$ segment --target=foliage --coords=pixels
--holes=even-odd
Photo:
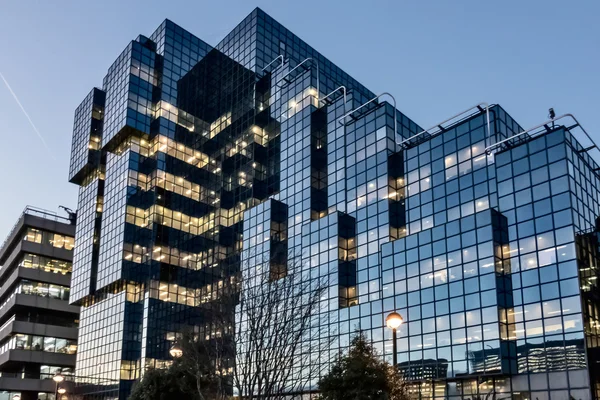
[[[408,398],[400,375],[394,367],[379,359],[372,346],[363,334],[359,333],[352,340],[348,354],[340,357],[334,364],[329,373],[322,377],[317,384],[320,392],[320,400],[404,400]]]
[[[198,340],[192,332],[185,332],[177,342],[182,349],[185,356],[175,359],[170,367],[164,370],[152,369],[145,372],[142,380],[135,385],[129,400],[180,400],[184,399],[195,400],[221,400],[229,398],[221,387],[221,382],[214,366],[216,361],[211,358],[211,349],[208,342]]]
[[[183,353],[182,357],[175,359],[171,369],[175,371],[180,377],[180,383],[183,379],[183,385],[189,393],[194,393],[194,399],[203,400],[220,400],[228,398],[226,383],[229,381],[223,373],[223,359],[229,354],[230,346],[226,352],[223,348],[225,341],[220,337],[201,338],[192,331],[184,331],[182,335],[177,342],[181,348]]]
[[[409,400],[410,398],[408,393],[407,386],[399,370],[391,365],[387,364],[387,371],[389,387],[389,400]]]
[[[180,384],[180,377],[171,369],[165,370],[151,369],[146,372],[142,381],[136,383],[128,400],[176,400],[185,399],[186,395]]]

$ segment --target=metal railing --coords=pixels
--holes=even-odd
[[[50,380],[56,375],[53,373],[40,373],[14,372],[0,372],[0,378],[6,378],[29,379],[46,380]],[[73,375],[65,372],[61,372],[66,381],[73,380]]]
[[[584,133],[587,138],[593,145],[581,151],[587,151],[595,148],[600,150],[592,138],[575,117],[574,115],[567,113],[552,119],[521,132],[491,145],[485,148],[485,153],[490,154],[495,150],[503,146],[508,147],[512,144],[511,141],[520,140],[523,135],[527,135],[527,139],[535,137],[543,132],[547,132],[550,124],[555,125],[555,121],[565,118],[572,118],[576,124],[570,127],[566,127],[569,131],[574,128],[579,127]],[[532,132],[544,127],[545,129],[536,132]]]
[[[570,133],[576,144],[570,143],[574,148],[574,152],[581,154],[594,149],[600,153],[600,148],[573,114],[567,113],[551,119],[519,133],[504,139],[487,147],[485,151],[488,155],[499,149],[504,150],[525,142],[542,134],[551,132],[556,129],[563,128]],[[583,161],[587,164],[595,175],[600,179],[600,167],[592,155],[586,154],[587,158],[582,156]],[[591,146],[584,147],[572,130],[577,128],[580,129],[591,144]],[[571,118],[575,124],[569,126],[563,125],[556,126],[556,121],[565,118]],[[575,148],[578,146],[582,148]]]
[[[26,206],[15,223],[6,237],[0,246],[0,252],[3,249],[10,239],[14,234],[20,223],[22,219],[26,215],[30,215],[54,221],[66,223],[70,223],[70,220],[66,217],[61,216],[54,212],[40,208],[31,206]]]
[[[270,66],[275,62],[280,59],[281,59],[281,63],[277,68],[282,65],[284,64],[284,56],[282,55],[280,55],[278,56],[270,62],[264,67],[262,68],[261,72],[263,72]]]
[[[26,215],[31,215],[59,222],[65,222],[69,223],[70,221],[68,217],[64,217],[59,215],[55,212],[36,207],[31,206],[27,206],[24,210],[22,215],[28,214]]]
[[[487,146],[487,138],[491,136],[491,129],[489,113],[490,104],[482,102],[456,114],[435,125],[412,136],[399,143],[399,145],[405,148],[409,148],[411,142],[415,139],[427,133],[430,134],[428,138],[432,137],[447,130],[449,126],[454,125],[477,114],[485,111],[486,115],[487,130],[486,141],[485,145]],[[480,110],[476,113],[471,113],[470,115],[460,118],[462,116],[466,114],[470,111],[476,109]],[[449,122],[451,122],[448,127],[444,127],[443,125]],[[485,106],[485,109],[481,108]]]
[[[318,98],[319,103],[321,102],[325,102],[325,100],[329,98],[335,93],[341,90],[343,93],[344,113],[347,102],[347,88],[344,86],[340,86],[322,98]]]
[[[346,118],[357,111],[376,101],[383,96],[388,96],[392,99],[393,103],[394,115],[393,117],[394,121],[394,135],[398,134],[397,133],[397,119],[395,114],[397,110],[396,109],[396,100],[394,96],[387,92],[384,92],[364,103],[358,107],[346,113],[338,119],[338,123],[343,125],[347,125],[345,121]],[[378,106],[380,105],[378,102]]]
[[[308,58],[307,58],[301,62],[295,67],[289,71],[279,79],[277,81],[275,84],[277,87],[281,81],[286,79],[290,74],[300,67],[306,63],[310,61],[316,66],[317,72],[317,95],[320,95],[320,72],[319,65],[317,61],[311,57],[310,57]]]
[[[286,80],[287,77],[298,68],[303,65],[307,62],[312,61],[317,69],[317,104],[320,106],[321,103],[325,103],[327,99],[339,91],[342,91],[343,94],[344,110],[345,111],[347,103],[347,90],[346,86],[340,86],[332,91],[328,94],[323,97],[320,97],[320,68],[318,62],[313,58],[308,57],[304,60],[278,80],[275,84],[277,87],[281,81]],[[285,61],[283,55],[279,55],[262,69],[263,71],[275,62],[281,58],[281,62],[276,69],[278,69],[284,65]],[[392,98],[394,97],[390,95]]]
[[[68,391],[69,399],[83,399],[87,398],[102,399],[117,399],[120,381],[115,379],[76,375],[71,372],[61,371],[60,373],[64,379],[61,384],[61,387],[65,387]],[[57,375],[54,373],[34,373],[16,372],[0,372],[0,378],[18,379],[22,380],[29,379],[45,382],[51,382],[51,388],[57,387],[56,382],[52,379]],[[90,394],[92,397],[85,396]]]

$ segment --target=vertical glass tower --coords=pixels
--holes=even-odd
[[[408,322],[399,330],[398,364],[416,397],[464,399],[480,397],[526,399],[598,398],[597,366],[598,322],[598,167],[579,142],[581,126],[565,117],[526,132],[498,105],[479,104],[425,131],[395,108],[395,99],[386,92],[378,97],[258,8],[215,47],[209,45],[167,20],[149,37],[141,36],[131,42],[109,69],[101,89],[93,89],[76,111],[70,177],[80,188],[71,300],[82,306],[76,374],[119,380],[122,399],[145,368],[168,366],[171,343],[183,329],[192,328],[203,337],[223,334],[210,327],[210,308],[237,294],[238,280],[259,258],[270,257],[272,278],[279,276],[286,261],[268,254],[299,254],[313,277],[325,277],[330,287],[321,311],[330,325],[320,331],[334,340],[329,353],[314,358],[324,363],[348,345],[353,330],[364,330],[380,353],[391,360],[391,333],[385,327],[385,315],[396,310]],[[319,376],[313,376],[306,390],[312,390]]]

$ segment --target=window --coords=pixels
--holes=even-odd
[[[26,234],[23,240],[32,242],[37,243],[42,243],[42,231],[32,228],[27,228]]]
[[[43,297],[48,297],[56,299],[64,300],[68,300],[69,298],[70,289],[67,287],[51,284],[40,282],[36,282],[24,280],[15,288],[15,293],[20,293],[29,295],[33,295]]]
[[[63,248],[67,250],[73,250],[74,246],[74,237],[59,234],[51,232],[28,227],[24,236],[23,240],[36,243],[50,244],[57,248]]]
[[[25,254],[21,260],[18,266],[27,268],[38,269],[48,272],[67,274],[72,272],[72,262],[54,259],[47,257],[37,255],[33,254]]]
[[[40,365],[40,379],[51,379],[57,374],[61,374],[66,376],[73,375],[73,369],[69,367],[65,367],[45,365]]]
[[[74,246],[74,239],[73,237],[65,236],[58,234],[54,233],[49,235],[49,243],[58,248],[63,248],[67,250],[72,250]]]
[[[14,334],[5,344],[0,347],[0,354],[13,349],[22,350],[41,351],[54,353],[75,354],[77,350],[77,342],[74,340],[59,338],[39,336],[35,336],[24,334]],[[44,369],[40,371],[44,374]],[[47,372],[50,372],[48,366]]]

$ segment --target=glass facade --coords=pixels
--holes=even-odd
[[[384,322],[386,314],[397,310],[405,319],[398,336],[398,364],[416,398],[438,398],[588,399],[599,397],[596,366],[598,342],[598,232],[595,219],[600,216],[597,166],[574,136],[578,125],[551,125],[513,138],[524,130],[499,106],[480,105],[425,131],[381,96],[375,95],[258,8],[213,48],[167,20],[150,37],[140,36],[129,44],[110,68],[101,89],[94,89],[76,111],[70,179],[81,186],[71,301],[82,306],[77,365],[79,375],[121,380],[120,395],[123,399],[146,367],[165,367],[171,360],[168,351],[177,333],[189,326],[205,337],[224,334],[212,325],[207,311],[235,295],[239,280],[264,272],[251,268],[269,258],[271,280],[286,276],[289,254],[299,258],[311,277],[327,278],[329,289],[320,310],[327,325],[319,327],[318,340],[334,339],[328,353],[312,357],[310,362],[325,365],[348,345],[352,333],[359,328],[372,340],[376,349],[391,361],[392,337]],[[293,376],[322,369],[300,364]],[[310,376],[307,391],[313,390],[319,376]]]

